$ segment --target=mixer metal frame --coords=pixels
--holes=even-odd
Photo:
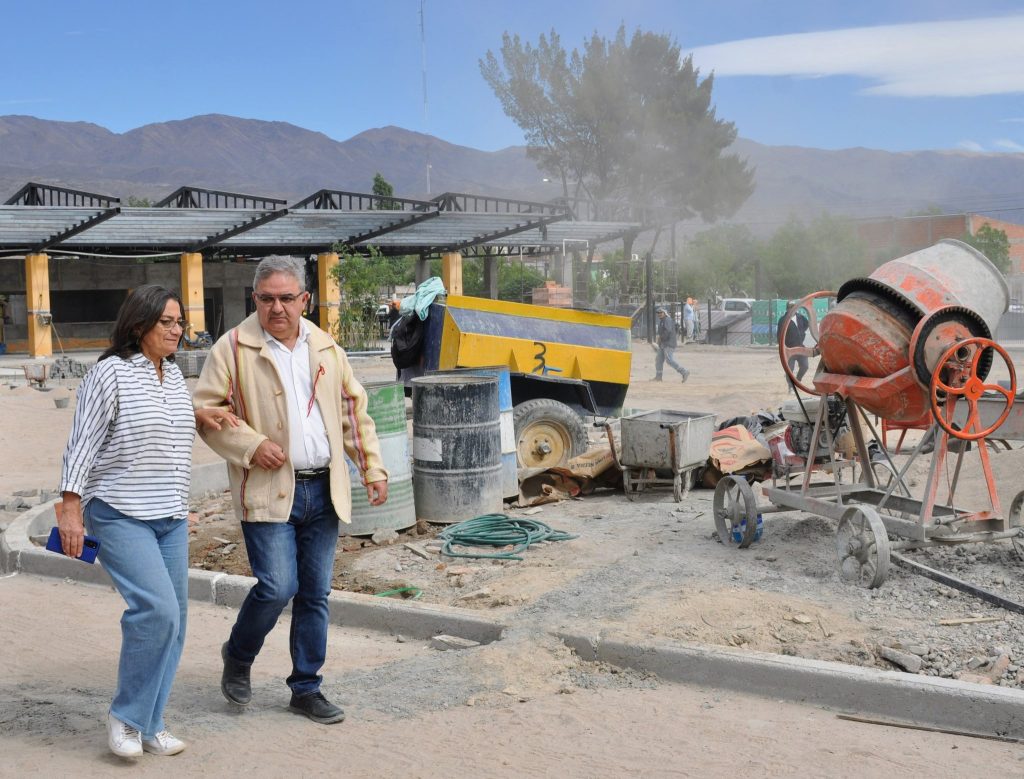
[[[860,465],[860,477],[847,484],[842,481],[843,466],[851,462],[837,457],[827,414],[827,402],[820,403],[811,440],[822,434],[828,439],[832,481],[812,481],[824,463],[810,460],[795,485],[787,472],[783,483],[773,476],[772,486],[762,489],[768,505],[758,505],[750,486],[743,477],[723,476],[714,495],[714,517],[720,540],[726,541],[738,530],[741,534],[740,549],[755,541],[758,515],[797,510],[837,520],[836,547],[841,575],[866,587],[879,587],[886,580],[892,552],[942,545],[993,542],[1010,538],[1020,556],[1024,557],[1023,492],[1014,500],[1008,515],[1003,515],[996,490],[986,439],[1010,413],[1016,387],[1015,370],[1004,349],[988,338],[957,339],[938,355],[929,386],[933,423],[900,470],[884,448],[884,461],[871,460],[864,433],[865,427],[876,441],[882,440],[857,398],[859,391],[874,392],[887,380],[823,373],[815,375],[813,395],[836,395],[844,399]],[[955,505],[956,490],[969,441],[975,441],[989,497],[989,508],[971,511]],[[929,440],[935,442],[923,499],[914,499],[904,479],[912,464],[924,454]],[[1011,375],[1010,388],[984,384],[978,369],[982,354],[1002,356]],[[977,405],[986,390],[997,391],[1006,399],[1006,407],[995,423],[984,428]],[[784,348],[780,338],[780,357],[792,387],[808,389],[797,382],[787,364],[788,352],[814,354],[808,347]],[[801,306],[812,312],[811,333],[817,339],[817,325],[809,299],[830,293],[814,293],[792,306],[783,321],[785,326]],[[957,428],[957,402],[964,399],[970,407],[962,430]],[[938,503],[938,492],[944,471],[948,495],[945,503]],[[955,459],[951,478],[948,461]],[[899,380],[885,387],[890,393]]]

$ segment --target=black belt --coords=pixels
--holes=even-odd
[[[299,470],[295,470],[295,479],[298,481],[304,481],[322,478],[329,476],[330,472],[330,467],[322,467],[322,468]]]

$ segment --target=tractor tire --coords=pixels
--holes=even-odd
[[[588,431],[581,417],[568,406],[556,400],[541,398],[522,402],[513,408],[513,418],[516,441],[517,464],[521,468],[548,468],[563,465],[570,459],[586,452],[589,445]]]

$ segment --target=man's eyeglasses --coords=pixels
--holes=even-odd
[[[157,324],[159,324],[162,329],[169,331],[173,329],[176,326],[183,330],[186,330],[188,326],[187,320],[183,319],[177,319],[169,317],[163,317],[157,320]]]
[[[271,306],[276,302],[280,302],[284,306],[290,305],[303,298],[306,293],[292,294],[274,295],[254,293],[254,299],[262,305]]]

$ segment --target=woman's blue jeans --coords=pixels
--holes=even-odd
[[[242,522],[242,529],[252,573],[257,580],[242,605],[228,641],[227,652],[233,659],[244,664],[252,664],[288,602],[292,601],[289,645],[293,667],[287,683],[297,697],[318,691],[323,678],[319,674],[326,657],[328,617],[328,603],[339,531],[339,521],[331,503],[329,478],[296,482],[292,512],[287,522]]]
[[[136,728],[148,739],[165,729],[163,713],[181,656],[186,631],[188,586],[188,531],[185,517],[142,521],[123,514],[95,497],[86,504],[84,515],[87,531],[100,541],[99,558],[127,605],[121,619],[122,639],[116,691],[111,706],[111,713],[120,720]]]

